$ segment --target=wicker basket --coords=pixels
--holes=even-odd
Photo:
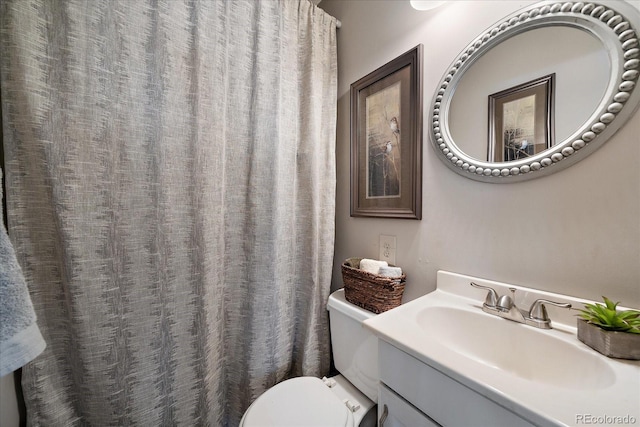
[[[363,258],[349,258],[342,265],[342,273],[346,300],[367,310],[376,313],[381,313],[396,307],[400,305],[405,287],[406,275],[403,275],[397,278],[391,278],[369,273],[359,269],[360,261]]]

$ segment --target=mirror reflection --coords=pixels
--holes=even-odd
[[[525,83],[536,81],[550,75],[554,75],[553,89],[549,95],[551,100],[549,144],[562,142],[571,136],[597,111],[609,84],[612,70],[611,60],[602,42],[594,35],[579,28],[557,25],[529,30],[503,41],[478,58],[465,73],[459,82],[451,99],[449,126],[452,139],[459,149],[471,157],[483,161],[496,161],[502,159],[491,150],[490,141],[500,140],[512,144],[512,151],[519,155],[526,155],[527,150],[532,151],[532,143],[527,124],[499,121],[494,123],[490,116],[489,96],[521,87]],[[516,96],[507,99],[512,109],[518,106],[524,117],[540,123],[542,109],[526,109],[528,95],[515,103]],[[495,135],[491,136],[489,128],[495,128]]]

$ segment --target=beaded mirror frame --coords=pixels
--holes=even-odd
[[[603,144],[634,114],[640,103],[640,90],[636,88],[640,70],[640,50],[638,38],[638,27],[640,23],[640,12],[628,3],[618,0],[605,3],[593,2],[568,2],[546,1],[536,3],[508,16],[492,26],[471,42],[456,58],[440,81],[430,106],[431,142],[441,160],[456,173],[474,180],[493,183],[509,183],[541,177],[561,170],[575,163],[593,152]],[[569,26],[586,31],[601,41],[611,60],[611,71],[606,91],[595,111],[572,135],[540,153],[517,161],[501,162],[489,162],[470,157],[461,150],[452,138],[449,126],[449,109],[456,87],[466,71],[486,52],[506,39],[527,31],[553,25]]]

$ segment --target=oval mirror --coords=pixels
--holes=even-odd
[[[640,11],[623,1],[595,2],[554,2],[546,1],[532,5],[501,20],[470,43],[455,60],[441,81],[431,105],[432,126],[431,140],[440,158],[457,173],[472,179],[488,182],[512,182],[534,178],[558,171],[591,153],[613,135],[635,111],[640,101],[640,90],[636,89],[640,68],[640,49],[637,30],[640,20]]]

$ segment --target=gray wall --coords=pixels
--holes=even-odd
[[[338,31],[339,97],[337,148],[338,179],[335,262],[332,287],[342,287],[339,263],[350,256],[377,257],[379,234],[397,235],[397,262],[408,274],[405,302],[435,289],[436,272],[441,269],[591,299],[600,299],[601,294],[622,302],[624,306],[640,307],[640,151],[640,114],[636,113],[624,127],[598,151],[566,170],[530,181],[511,184],[490,184],[471,181],[452,172],[434,155],[425,125],[423,164],[423,219],[419,221],[392,219],[350,218],[349,213],[350,106],[349,95],[350,84],[421,42],[424,46],[424,90],[425,116],[437,84],[453,60],[470,41],[501,18],[533,2],[529,1],[455,1],[431,11],[416,11],[405,1],[323,0],[319,5],[343,23]]]
[[[19,425],[19,418],[17,402],[14,388],[13,373],[0,377],[0,427],[13,427]]]

